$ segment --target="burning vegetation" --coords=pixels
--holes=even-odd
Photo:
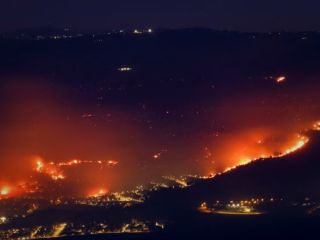
[[[38,84],[29,83],[23,86],[8,83],[4,104],[4,121],[6,125],[0,138],[4,144],[0,146],[1,164],[4,168],[0,181],[0,197],[5,198],[18,195],[38,193],[45,194],[47,189],[69,196],[101,196],[113,191],[133,189],[137,185],[159,180],[164,176],[178,176],[192,174],[202,176],[213,176],[261,158],[280,157],[291,153],[303,147],[310,140],[303,133],[308,129],[319,130],[318,113],[317,106],[306,107],[310,98],[316,99],[316,95],[311,95],[308,99],[298,94],[291,98],[284,98],[282,93],[273,97],[269,92],[263,99],[260,95],[221,101],[209,107],[210,103],[203,104],[203,109],[197,108],[165,109],[156,114],[146,112],[150,106],[142,104],[140,109],[131,110],[127,112],[112,108],[85,107],[76,103],[65,107],[52,90]],[[281,82],[286,80],[286,76],[279,76],[274,80]],[[183,181],[178,184],[186,185]]]

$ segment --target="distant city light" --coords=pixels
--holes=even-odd
[[[1,216],[0,219],[0,224],[3,224],[7,222],[7,218],[5,216]]]
[[[135,34],[142,34],[142,32],[137,29],[136,29],[132,32]]]
[[[148,33],[153,33],[153,29],[149,28],[148,29],[138,30],[140,29],[135,29],[133,30],[133,34],[139,34],[137,35],[141,34]]]
[[[132,71],[132,67],[121,67],[117,69],[119,70],[117,71],[123,72],[127,72]]]

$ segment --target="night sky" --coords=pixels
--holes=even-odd
[[[0,31],[4,31],[43,26],[71,27],[85,31],[97,31],[109,29],[120,28],[150,27],[157,28],[207,27],[216,29],[227,30],[252,31],[273,31],[284,30],[289,31],[312,30],[320,30],[320,15],[318,14],[320,7],[320,2],[317,0],[263,0],[259,1],[255,0],[168,0],[156,1],[138,0],[134,1],[130,0],[49,0],[45,1],[41,0],[31,0],[27,1],[15,0],[1,1],[0,6]]]

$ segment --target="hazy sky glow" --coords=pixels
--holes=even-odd
[[[206,114],[189,120],[190,110],[185,112],[186,116],[180,121],[174,120],[174,112],[163,113],[164,117],[160,123],[154,116],[159,116],[155,107],[152,112],[142,113],[133,108],[125,110],[118,107],[100,107],[87,103],[74,104],[69,100],[76,97],[69,88],[64,90],[60,86],[51,84],[43,79],[27,79],[19,78],[2,85],[4,92],[2,101],[4,112],[1,128],[0,163],[2,167],[2,173],[0,184],[7,183],[14,184],[32,180],[28,176],[38,176],[35,172],[37,159],[41,159],[42,163],[49,166],[49,173],[62,163],[62,167],[57,168],[57,174],[64,174],[62,189],[70,194],[82,195],[94,188],[101,187],[111,190],[124,189],[159,178],[164,175],[175,175],[193,173],[208,175],[259,157],[266,157],[283,152],[298,140],[297,135],[300,131],[311,126],[312,122],[318,119],[319,107],[306,104],[317,99],[315,90],[309,90],[307,95],[301,94],[295,89],[283,89],[278,96],[276,88],[270,92],[256,88],[259,94],[247,96],[244,94],[239,98],[228,100],[228,96],[220,101],[205,104]],[[93,162],[70,166],[64,164],[74,160]],[[215,122],[224,127],[219,130],[210,130],[210,123]],[[99,161],[106,162],[112,161],[111,164],[99,164]],[[259,100],[263,94],[266,98],[263,102]],[[284,99],[283,96],[290,93],[290,97]],[[50,161],[57,166],[49,165]],[[150,127],[147,122],[153,123]]]

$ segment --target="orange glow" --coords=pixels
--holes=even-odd
[[[276,78],[276,82],[279,83],[284,82],[286,80],[286,76],[279,76]]]
[[[222,173],[230,171],[240,166],[248,164],[259,159],[281,157],[292,153],[298,150],[304,146],[309,142],[309,138],[303,135],[299,134],[277,132],[266,129],[252,129],[254,130],[236,133],[229,136],[219,137],[218,142],[216,139],[211,149],[208,147],[204,148],[203,158],[206,159],[207,166],[206,175],[213,177],[216,175],[211,173]],[[208,150],[210,153],[208,156]]]
[[[320,130],[320,122],[314,122],[319,119],[318,91],[311,91],[314,86],[308,91],[285,92],[286,88],[274,88],[277,76],[270,78],[271,92],[250,92],[250,94],[221,99],[217,102],[199,102],[199,108],[194,106],[190,109],[173,109],[174,114],[166,114],[165,118],[183,113],[183,122],[170,121],[170,126],[158,119],[153,119],[153,114],[145,114],[149,121],[132,121],[140,114],[131,109],[128,113],[121,108],[107,108],[85,107],[77,105],[64,106],[51,88],[40,86],[38,80],[34,86],[28,83],[9,84],[5,89],[4,123],[1,129],[1,177],[0,188],[8,184],[11,193],[2,196],[9,196],[25,193],[41,193],[52,185],[52,189],[62,195],[71,196],[101,195],[104,186],[111,190],[119,191],[133,188],[134,186],[161,179],[161,176],[169,175],[179,176],[185,174],[206,175],[212,177],[219,173],[232,170],[238,166],[247,164],[259,158],[278,157],[291,153],[302,147],[309,141],[306,137],[294,134],[311,127],[315,130]],[[279,76],[277,82],[287,81],[285,76]],[[23,188],[18,187],[20,182],[26,183]],[[147,127],[147,123],[154,128],[151,132]],[[29,158],[38,153],[41,157]],[[150,111],[155,107],[150,106]]]
[[[100,188],[98,189],[97,189],[90,191],[88,195],[86,196],[89,197],[100,197],[106,195],[108,192],[109,191],[105,188]]]
[[[56,165],[61,167],[64,166],[72,166],[84,164],[104,164],[110,167],[116,166],[118,163],[118,161],[112,160],[100,160],[96,161],[88,160],[81,160],[76,159],[66,162],[60,162],[56,164],[52,163],[52,165]]]
[[[50,176],[51,179],[55,181],[60,180],[62,180],[66,178],[65,174],[62,168],[65,167],[71,167],[83,164],[88,164],[99,165],[104,164],[109,167],[113,167],[117,165],[119,161],[111,160],[101,160],[97,161],[85,160],[81,160],[75,159],[65,162],[60,162],[56,163],[52,162],[46,163],[40,156],[34,158],[35,165],[35,170],[39,173],[41,173]]]
[[[35,170],[39,173],[45,174],[51,177],[51,179],[55,181],[65,179],[65,177],[61,170],[55,166],[52,162],[48,164],[47,165],[41,157],[35,157],[35,163],[36,165]]]
[[[320,121],[318,121],[314,123],[312,127],[313,130],[320,131]]]
[[[11,188],[8,186],[3,186],[0,191],[0,195],[5,196],[5,195],[9,195],[11,191]]]
[[[163,154],[167,152],[166,148],[165,150],[162,150],[156,153],[152,156],[154,159],[160,159],[160,158]]]
[[[109,166],[115,166],[119,163],[118,162],[113,160],[109,160],[108,163]],[[101,164],[101,161],[100,162]]]
[[[284,156],[292,153],[300,149],[306,145],[309,141],[309,138],[306,137],[299,134],[296,137],[295,142],[292,143],[292,144],[284,146],[283,151],[277,154],[271,154],[268,156],[267,156],[264,154],[259,155],[250,159],[249,157],[239,159],[239,163],[236,165],[229,167],[225,168],[223,171],[223,173],[228,172],[235,169],[240,166],[246,165],[250,163],[259,159],[266,158],[268,157],[271,158],[283,157]]]
[[[41,172],[42,172],[43,168],[43,163],[41,159],[40,159],[36,161],[36,171]]]
[[[305,144],[309,142],[309,139],[307,137],[299,135],[299,138],[297,142],[292,146],[286,149],[283,154],[280,154],[280,156],[284,156],[292,153],[298,150],[304,146]]]

